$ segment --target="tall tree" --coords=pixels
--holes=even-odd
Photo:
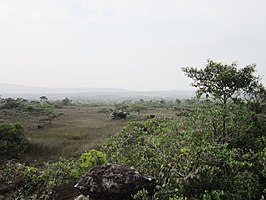
[[[224,64],[219,62],[215,62],[211,60],[207,60],[207,64],[203,69],[199,69],[192,67],[183,67],[182,69],[188,77],[193,79],[192,87],[193,86],[197,88],[197,96],[200,97],[204,94],[206,95],[206,98],[212,98],[218,100],[222,103],[226,105],[231,100],[235,100],[238,98],[251,93],[251,92],[256,90],[260,85],[260,77],[255,75],[254,76],[256,65],[252,64],[246,66],[242,68],[238,68],[236,61],[231,64]]]
[[[253,74],[256,72],[256,64],[251,64],[246,66],[242,68],[238,68],[236,61],[231,64],[225,64],[208,60],[206,66],[200,69],[193,67],[183,67],[182,70],[187,76],[193,80],[192,86],[197,87],[197,97],[202,97],[204,94],[207,99],[212,99],[221,103],[223,107],[223,133],[225,133],[226,125],[226,120],[228,108],[228,104],[232,102],[238,101],[245,98],[246,96],[246,100],[251,101],[256,97],[257,99],[265,94],[265,89],[260,82],[260,77]]]

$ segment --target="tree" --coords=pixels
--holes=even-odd
[[[250,88],[250,89],[246,96],[245,96],[248,103],[249,108],[257,114],[260,114],[264,112],[265,115],[266,113],[265,114],[266,108],[266,91],[265,87],[261,84],[260,84],[255,88]]]
[[[129,107],[128,103],[130,102],[124,101],[123,103],[119,103],[115,105],[115,110],[118,110],[127,111]]]
[[[62,101],[62,104],[65,105],[69,105],[71,102],[72,101],[68,98],[64,98]]]
[[[45,96],[41,96],[40,99],[41,102],[47,102],[48,100],[49,99]]]
[[[46,114],[48,115],[44,118],[40,119],[40,122],[44,122],[49,124],[53,124],[52,123],[53,120],[58,118],[63,115],[65,114],[63,113],[57,113],[53,111],[50,111]]]
[[[261,86],[259,82],[260,78],[254,75],[256,66],[255,64],[248,65],[238,70],[236,61],[229,65],[208,60],[205,68],[199,69],[192,67],[187,67],[182,69],[188,77],[193,79],[192,87],[193,86],[197,88],[197,96],[200,97],[204,94],[206,95],[206,98],[212,98],[219,101],[225,105],[231,100],[234,101],[238,98],[250,94]]]
[[[228,104],[232,102],[236,102],[240,100],[244,97],[250,97],[245,100],[251,100],[255,94],[262,94],[262,91],[265,91],[264,87],[259,83],[260,77],[254,75],[256,66],[255,64],[251,64],[239,69],[236,62],[234,62],[231,64],[225,64],[208,60],[207,65],[203,68],[199,69],[192,67],[186,67],[182,69],[188,77],[193,79],[192,87],[193,86],[197,88],[196,94],[199,98],[204,94],[207,99],[211,98],[223,104],[223,114],[222,112],[223,120],[223,134],[225,134],[227,112],[228,108]],[[261,91],[257,93],[255,91]]]
[[[138,115],[140,115],[142,111],[146,110],[147,109],[145,105],[141,102],[137,102],[132,104],[131,103],[130,110],[133,111],[134,111],[138,113]]]
[[[163,105],[166,103],[165,99],[161,98],[162,99],[158,102]]]
[[[17,108],[19,106],[19,102],[14,99],[11,98],[7,98],[6,100],[5,98],[3,102],[5,103],[0,107],[3,109],[10,109]]]
[[[176,97],[175,103],[176,101],[176,104],[180,105],[181,104],[181,100],[177,98]]]

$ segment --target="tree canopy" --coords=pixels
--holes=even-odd
[[[250,99],[255,95],[260,96],[258,95],[265,91],[265,89],[260,82],[260,77],[255,75],[256,69],[256,64],[250,64],[242,68],[238,68],[236,61],[230,64],[224,64],[220,62],[215,62],[211,60],[208,60],[206,66],[200,69],[193,67],[183,67],[182,69],[188,77],[193,80],[192,86],[197,87],[197,96],[200,97],[205,94],[207,98],[212,98],[226,104],[230,101],[234,101],[240,98],[246,97]]]

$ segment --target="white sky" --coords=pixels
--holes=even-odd
[[[216,61],[230,63],[237,60],[240,67],[256,62],[258,74],[264,75],[263,82],[266,86],[266,0],[138,0],[0,0],[0,82],[32,86],[53,87],[93,87],[120,88],[138,90],[187,89],[193,89],[189,85],[191,80],[184,75],[180,68],[188,66],[200,67],[205,65],[208,58]]]

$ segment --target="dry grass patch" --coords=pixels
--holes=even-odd
[[[52,124],[45,124],[43,129],[37,129],[38,125],[44,125],[39,120],[43,117],[37,114],[21,113],[14,111],[4,116],[0,114],[0,118],[5,119],[11,122],[21,122],[25,129],[25,136],[29,139],[30,143],[29,149],[24,158],[25,161],[30,163],[34,161],[39,162],[58,159],[61,156],[68,157],[73,156],[93,148],[98,148],[103,139],[108,137],[114,134],[124,126],[129,121],[106,119],[106,114],[98,112],[101,108],[100,106],[96,106],[81,104],[83,105],[73,105],[65,107],[61,109],[56,109],[56,113],[65,113],[58,118],[52,121]],[[174,118],[175,114],[172,109],[158,108],[151,108],[142,112],[142,115],[154,114],[158,116],[162,115]],[[138,113],[132,113],[136,118],[131,118],[131,120],[140,120],[143,119],[136,114]]]
[[[24,158],[25,162],[34,162],[32,161],[41,162],[56,159],[61,156],[67,157],[72,156],[78,153],[86,151],[93,148],[98,148],[103,137],[107,137],[118,131],[121,127],[125,125],[126,121],[121,121],[106,119],[106,115],[98,112],[99,108],[88,105],[74,105],[55,110],[58,113],[65,113],[57,119],[53,120],[51,124],[44,124],[39,121],[43,116],[41,115],[18,111],[11,109],[4,112],[0,110],[0,119],[11,122],[20,122],[23,126],[25,130],[25,136],[29,139],[30,143],[29,149]],[[38,125],[44,125],[44,128],[38,130]]]

